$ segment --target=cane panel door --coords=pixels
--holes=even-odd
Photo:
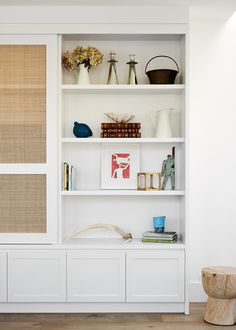
[[[0,242],[6,243],[37,243],[56,242],[57,238],[57,121],[57,41],[56,36],[0,36],[0,43]]]

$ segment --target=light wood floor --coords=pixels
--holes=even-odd
[[[205,304],[196,303],[190,305],[190,315],[187,316],[182,314],[129,314],[0,314],[0,329],[5,330],[86,330],[150,330],[154,329],[163,330],[192,330],[211,329],[215,328],[216,330],[225,329],[227,327],[220,326],[216,326],[205,323],[203,319]],[[236,325],[231,327],[227,329],[236,329]]]

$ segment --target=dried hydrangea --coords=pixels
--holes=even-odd
[[[103,59],[103,55],[102,54],[97,48],[93,47],[90,47],[89,45],[88,50],[88,55],[90,63],[90,66],[95,66],[101,63]]]
[[[64,66],[68,71],[72,71],[76,69],[76,66],[74,61],[71,57],[71,53],[70,55],[69,51],[68,51],[64,53],[63,57],[62,62]]]
[[[62,61],[65,68],[70,71],[75,70],[77,66],[78,66],[83,63],[86,65],[84,66],[89,68],[88,69],[101,63],[103,59],[103,55],[97,48],[89,46],[86,48],[79,46],[78,45],[71,53],[68,51],[64,53]]]

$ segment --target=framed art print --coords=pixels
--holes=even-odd
[[[139,171],[139,144],[104,144],[102,147],[101,185],[101,189],[137,189],[137,174]]]

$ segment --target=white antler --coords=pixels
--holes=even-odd
[[[126,242],[127,240],[127,242],[132,240],[132,236],[131,233],[127,233],[125,232],[119,227],[115,225],[109,224],[92,224],[83,227],[79,229],[74,230],[73,232],[66,236],[64,240],[68,240],[73,237],[83,232],[88,230],[100,228],[107,229],[114,231],[115,231],[121,235]]]

